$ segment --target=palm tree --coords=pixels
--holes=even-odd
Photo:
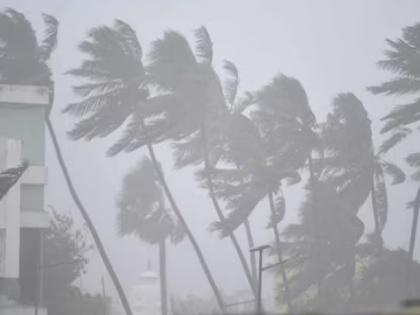
[[[185,38],[177,32],[171,31],[166,32],[163,38],[155,41],[152,45],[150,56],[151,63],[148,68],[152,83],[165,93],[167,100],[173,106],[166,106],[169,110],[166,114],[170,128],[170,137],[176,141],[175,146],[176,167],[182,167],[192,165],[204,164],[204,171],[205,185],[209,192],[210,199],[220,221],[224,222],[225,218],[215,192],[212,175],[213,169],[217,162],[220,151],[220,137],[224,135],[218,131],[224,124],[224,118],[228,116],[228,111],[219,78],[212,66],[212,60],[213,52],[211,39],[206,29],[202,27],[195,32],[197,40],[196,55]],[[253,293],[256,297],[256,289],[247,262],[237,239],[233,232],[229,232],[228,236],[232,243]]]
[[[385,124],[381,131],[383,134],[391,134],[382,147],[382,151],[385,152],[394,147],[401,141],[411,134],[420,121],[420,100],[419,96],[420,88],[420,56],[419,52],[420,44],[420,23],[411,26],[405,27],[402,32],[402,36],[396,40],[387,39],[386,41],[389,47],[385,52],[385,59],[378,62],[379,67],[394,74],[394,78],[377,86],[368,87],[370,91],[375,94],[379,94],[399,96],[404,96],[415,95],[414,101],[400,105],[396,105],[389,114],[382,118]],[[420,209],[418,198],[420,194],[420,188],[419,186],[413,205],[413,213],[412,226],[410,234],[409,248],[410,260],[413,261],[414,250],[415,246],[419,213]],[[415,167],[418,163],[418,153],[416,152],[407,157],[407,162]],[[411,278],[411,272],[409,266],[407,279]]]
[[[340,280],[342,285],[347,285],[349,289],[349,302],[355,296],[353,279],[356,263],[356,245],[364,231],[364,225],[357,217],[357,212],[371,194],[372,208],[375,219],[375,240],[382,246],[381,233],[385,225],[388,210],[386,186],[384,176],[388,173],[393,179],[393,185],[404,181],[405,175],[396,165],[382,159],[380,154],[374,154],[370,121],[362,103],[351,93],[337,95],[333,102],[333,111],[328,115],[327,120],[323,125],[321,134],[324,152],[317,189],[317,200],[322,218],[319,222],[321,227],[319,231],[322,240],[320,250],[325,257],[329,257],[321,268],[321,276],[326,282],[326,289],[331,283],[331,279]],[[313,197],[307,200],[302,208],[303,221],[301,225],[289,227],[286,234],[288,238],[295,240],[297,244],[303,239],[310,237],[311,228],[305,225],[310,221],[310,210],[314,205]],[[317,267],[314,262],[309,262],[306,267],[307,273],[303,273],[301,283],[306,283],[305,290],[311,282],[303,279],[311,279]],[[312,255],[317,251],[313,248],[301,247],[300,251],[306,251],[306,255]],[[337,264],[340,268],[331,269],[332,264]],[[323,297],[323,303],[329,302]],[[301,245],[297,245],[294,251]]]
[[[68,71],[73,75],[86,80],[83,84],[74,86],[75,93],[82,97],[81,101],[68,105],[63,111],[80,119],[69,133],[74,140],[84,139],[89,140],[100,137],[105,137],[118,130],[127,122],[122,137],[109,149],[108,154],[112,156],[123,151],[130,152],[145,146],[148,152],[160,182],[171,207],[185,230],[186,234],[194,249],[205,274],[217,299],[220,309],[224,309],[222,297],[196,239],[187,224],[170,190],[155,154],[153,144],[184,134],[184,123],[174,124],[184,116],[177,109],[178,99],[168,94],[151,95],[149,88],[154,88],[153,78],[149,75],[142,62],[142,49],[135,32],[129,25],[121,21],[117,20],[114,27],[103,26],[92,29],[89,35],[89,39],[82,42],[78,48],[88,56],[79,68]]]
[[[376,240],[382,247],[382,240],[381,235],[386,223],[388,210],[387,191],[385,175],[389,175],[392,179],[392,185],[403,183],[405,179],[405,173],[394,163],[384,160],[382,148],[376,154],[372,138],[371,125],[368,115],[361,101],[350,92],[336,97],[333,103],[333,110],[323,127],[322,136],[325,149],[324,164],[324,176],[336,185],[341,197],[351,204],[356,214],[370,194],[375,227]]]
[[[257,109],[251,113],[254,122],[258,126],[264,142],[269,160],[277,168],[292,171],[289,181],[294,184],[300,181],[299,174],[294,173],[305,166],[307,160],[309,164],[311,190],[315,193],[315,177],[312,165],[312,151],[317,147],[317,138],[314,132],[315,118],[309,105],[306,93],[299,80],[279,74],[267,85],[262,88],[256,95]],[[280,233],[277,226],[284,216],[285,208],[285,202],[279,179],[278,184],[269,190],[267,194],[272,217],[270,225],[273,229],[279,263],[283,260],[280,238]],[[290,310],[293,310],[292,305],[288,279],[283,264],[280,269],[285,289],[285,296]],[[317,231],[318,224],[316,214],[313,218],[314,230]],[[278,198],[273,197],[278,192]]]
[[[251,147],[248,136],[246,140],[245,138],[248,134],[247,129],[246,117],[242,115],[242,111],[247,107],[252,99],[249,94],[243,100],[238,100],[237,97],[239,86],[239,72],[235,64],[225,59],[223,67],[227,76],[223,86],[223,91],[227,106],[229,107],[229,119],[227,119],[224,131],[226,135],[226,145],[221,147],[227,147],[229,152],[225,153],[232,155],[230,158],[227,156],[227,159],[234,163],[235,167],[240,171],[240,165],[243,164],[244,159],[252,158],[252,153],[247,149]],[[247,239],[249,249],[254,248],[255,244],[250,222],[248,218],[246,218],[243,223]],[[250,266],[255,287],[257,284],[257,272],[256,251],[250,251]]]
[[[249,215],[264,198],[268,199],[271,213],[271,217],[268,227],[273,230],[279,262],[283,261],[278,223],[282,220],[285,210],[285,202],[281,189],[281,183],[283,179],[288,179],[290,185],[299,182],[300,177],[296,170],[303,167],[316,139],[312,132],[306,133],[314,117],[308,106],[306,94],[298,81],[279,74],[270,84],[253,94],[249,94],[241,101],[231,106],[232,110],[225,133],[228,139],[225,145],[224,162],[234,162],[238,167],[234,169],[218,169],[214,171],[214,178],[216,189],[216,194],[227,201],[227,206],[230,211],[224,222],[215,223],[214,227],[222,230],[222,235],[227,235],[228,231],[235,229],[246,220]],[[280,266],[288,309],[293,311],[292,300],[288,287],[288,281],[284,266]],[[251,121],[242,111],[251,105],[250,110]],[[234,84],[228,84],[228,91],[237,89]],[[302,128],[299,124],[305,122],[306,127]],[[295,111],[299,107],[300,112]]]
[[[50,92],[53,100],[54,88],[48,61],[56,45],[57,40],[58,22],[55,18],[49,15],[43,15],[46,26],[45,38],[39,44],[31,25],[24,15],[12,9],[8,9],[0,15],[0,40],[5,43],[0,47],[0,77],[3,82],[14,84],[46,85],[50,87]],[[128,301],[118,278],[114,270],[99,236],[85,208],[79,198],[67,169],[51,121],[47,115],[46,122],[60,166],[64,174],[67,185],[73,199],[88,227],[104,263],[117,291],[127,315],[132,315]]]
[[[142,240],[151,244],[157,244],[159,248],[160,274],[161,288],[161,307],[162,315],[167,315],[168,311],[166,265],[166,240],[170,237],[174,243],[181,241],[184,235],[182,228],[170,212],[165,206],[164,199],[164,193],[155,170],[151,161],[144,157],[133,170],[124,177],[122,190],[119,197],[118,204],[119,211],[118,218],[118,224],[119,232],[122,236],[134,234]]]
[[[405,173],[396,165],[383,159],[380,152],[375,155],[372,137],[371,124],[367,113],[361,101],[351,93],[344,93],[337,96],[333,102],[333,111],[329,114],[326,122],[323,126],[322,135],[325,150],[324,161],[324,169],[322,173],[321,180],[333,186],[339,197],[348,207],[350,219],[357,223],[357,213],[370,195],[375,225],[374,238],[377,246],[381,250],[383,242],[381,234],[386,224],[388,210],[387,197],[387,189],[385,179],[385,173],[393,177],[393,184],[402,183],[405,179]],[[351,300],[353,297],[353,277],[356,263],[355,258],[356,243],[358,239],[356,234],[350,252],[354,254],[348,259],[348,278]],[[359,233],[364,233],[362,228]]]

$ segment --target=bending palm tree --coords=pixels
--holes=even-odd
[[[5,44],[0,47],[0,76],[2,81],[7,83],[22,84],[47,85],[51,87],[51,94],[54,94],[51,78],[51,72],[47,63],[50,56],[56,45],[57,39],[58,21],[53,17],[48,15],[44,15],[44,20],[47,26],[45,36],[42,42],[39,45],[34,31],[28,20],[20,13],[11,9],[7,9],[4,13],[0,13],[0,38]],[[107,255],[101,240],[86,210],[80,201],[73,185],[64,161],[49,117],[46,117],[47,124],[59,162],[72,197],[83,218],[87,224],[101,257],[118,293],[125,311],[127,315],[132,315],[129,304],[118,278]]]
[[[211,200],[220,222],[225,220],[221,207],[215,193],[212,175],[212,170],[218,159],[220,139],[220,129],[227,114],[227,110],[219,78],[212,67],[211,62],[213,52],[210,38],[206,29],[203,27],[196,31],[197,43],[197,52],[195,56],[187,40],[178,33],[171,31],[165,33],[164,38],[154,42],[150,56],[151,63],[148,68],[153,83],[157,85],[159,89],[167,92],[165,102],[169,102],[166,116],[171,124],[170,137],[177,141],[175,145],[176,149],[175,154],[177,167],[182,167],[188,165],[197,165],[204,162],[204,175]],[[231,240],[254,296],[256,296],[256,289],[246,260],[236,236],[231,232],[227,234]]]
[[[224,309],[222,297],[198,244],[187,224],[168,186],[155,154],[152,144],[168,139],[182,131],[183,126],[172,124],[180,114],[174,111],[178,100],[168,95],[159,95],[151,97],[148,89],[151,82],[142,63],[142,49],[135,32],[130,26],[121,21],[116,21],[113,28],[104,26],[93,29],[89,35],[89,40],[83,41],[78,47],[91,58],[84,60],[80,68],[69,71],[69,73],[88,81],[73,88],[75,93],[83,97],[82,101],[70,104],[63,111],[81,118],[70,132],[70,136],[74,139],[84,139],[89,140],[99,137],[105,137],[117,130],[125,123],[127,124],[122,137],[109,149],[108,154],[114,155],[122,151],[130,152],[140,148],[146,146],[160,182],[172,209],[183,226],[215,295],[220,308]]]
[[[141,239],[151,244],[157,244],[159,247],[159,251],[161,291],[161,315],[167,315],[168,311],[166,267],[166,239],[170,237],[174,243],[181,241],[184,235],[182,227],[176,222],[175,218],[171,215],[169,210],[165,208],[163,191],[153,165],[149,159],[143,158],[140,162],[124,179],[122,190],[119,198],[118,205],[120,211],[118,215],[118,224],[119,232],[122,236],[134,234]]]
[[[303,167],[308,155],[315,143],[312,133],[305,134],[299,124],[301,120],[305,121],[305,117],[314,117],[308,106],[305,92],[296,80],[280,75],[275,78],[272,83],[253,95],[248,95],[245,100],[234,105],[227,124],[227,138],[223,154],[224,162],[230,162],[236,165],[236,169],[218,169],[214,171],[217,195],[226,200],[230,214],[226,217],[225,222],[218,222],[214,227],[222,230],[222,235],[226,235],[231,230],[235,229],[246,220],[249,215],[264,198],[268,199],[270,207],[271,219],[268,227],[273,229],[276,246],[276,252],[280,261],[283,260],[278,228],[277,226],[284,216],[284,200],[280,194],[274,199],[274,194],[280,192],[282,179],[288,179],[290,184],[296,183],[301,179],[296,170]],[[293,310],[287,276],[283,266],[280,267],[285,289],[285,295],[289,310]],[[252,121],[241,112],[252,103],[255,109],[251,113]],[[230,90],[236,91],[235,84],[229,84]],[[294,112],[298,107],[301,112]]]
[[[385,152],[395,146],[401,141],[411,134],[420,121],[420,100],[419,96],[420,88],[420,43],[418,39],[420,35],[420,24],[416,24],[405,28],[404,27],[402,37],[396,40],[386,39],[390,49],[385,51],[385,59],[378,62],[380,67],[395,74],[394,78],[377,86],[370,87],[369,90],[375,94],[396,95],[415,95],[414,101],[403,105],[395,106],[391,112],[382,119],[386,122],[381,133],[391,133],[391,135],[384,143],[381,150]],[[413,261],[420,207],[418,201],[420,193],[420,187],[419,187],[414,201],[412,224],[409,241],[409,247],[410,260]],[[407,157],[408,163],[415,167],[420,164],[419,152],[415,152]],[[411,263],[408,269],[408,274],[407,279],[411,278],[410,273]],[[419,178],[416,174],[412,175],[415,180]]]

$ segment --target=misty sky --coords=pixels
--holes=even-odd
[[[111,25],[116,18],[126,21],[135,29],[146,53],[151,41],[159,37],[168,29],[178,30],[193,41],[192,30],[202,25],[207,27],[214,43],[215,67],[220,71],[223,59],[232,60],[239,68],[242,90],[253,90],[268,82],[278,72],[298,78],[305,88],[313,110],[321,122],[329,110],[333,97],[341,92],[354,92],[367,107],[376,134],[380,125],[379,120],[397,100],[390,97],[373,96],[366,90],[366,86],[380,83],[390,75],[375,67],[385,48],[385,38],[397,38],[403,27],[420,21],[420,1],[382,0],[337,1],[229,0],[222,1],[208,0],[119,0],[75,0],[69,1],[47,0],[0,0],[0,7],[11,7],[24,13],[37,30],[42,30],[41,12],[56,15],[60,23],[59,44],[51,62],[56,88],[56,100],[52,118],[63,147],[63,151],[80,194],[97,226],[126,289],[136,283],[136,277],[145,266],[148,259],[157,262],[155,249],[132,238],[119,239],[116,234],[115,216],[116,212],[115,199],[121,185],[121,177],[128,171],[144,152],[110,158],[105,158],[105,151],[112,139],[76,143],[67,139],[66,132],[71,126],[70,118],[59,113],[65,105],[75,100],[71,90],[72,79],[63,73],[78,64],[82,58],[76,47],[90,28],[102,24]],[[216,218],[205,191],[195,188],[191,170],[171,172],[171,158],[169,149],[160,147],[158,151],[177,199],[201,245],[219,284],[226,293],[248,287],[228,240],[219,240],[217,235],[208,232],[208,224]],[[169,278],[171,290],[183,293],[210,294],[210,290],[187,240],[169,251]],[[389,221],[385,234],[387,244],[393,247],[407,247],[410,214],[405,208],[406,202],[414,197],[415,188],[411,183],[391,188]],[[79,218],[65,185],[50,145],[47,151],[49,173],[47,203],[60,210],[70,210],[75,218]],[[263,230],[269,215],[262,204],[252,216],[258,245],[271,240],[271,232]],[[95,255],[88,273],[80,282],[88,290],[100,290],[100,275],[106,273]],[[296,188],[286,190],[288,207],[287,220],[293,220],[303,194]],[[416,142],[412,141],[387,155],[391,161],[399,162]],[[370,215],[360,211],[365,222],[371,220]]]

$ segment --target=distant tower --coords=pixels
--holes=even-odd
[[[151,265],[149,260],[147,267],[147,271],[141,273],[139,279],[138,284],[133,287],[131,294],[131,301],[133,309],[134,315],[160,315],[161,311],[160,300],[160,286],[159,277],[157,273],[152,270]]]

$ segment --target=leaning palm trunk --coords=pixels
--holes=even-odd
[[[309,153],[308,160],[308,165],[310,176],[309,180],[313,203],[312,212],[313,210],[313,224],[315,243],[315,251],[316,253],[314,259],[316,259],[316,265],[318,270],[317,289],[318,300],[321,301],[321,285],[320,262],[320,248],[321,244],[318,226],[318,203],[316,189],[316,181],[314,172],[313,165],[312,153]]]
[[[127,315],[133,315],[131,308],[124,290],[107,254],[103,244],[89,215],[82,203],[74,187],[72,180],[70,176],[61,151],[54,129],[49,117],[47,115],[46,121],[47,125],[58,161],[64,175],[65,180],[73,200],[87,225],[104,264],[119,296],[122,305],[126,314]]]
[[[253,282],[255,287],[258,285],[257,267],[256,256],[256,252],[254,251],[250,251],[250,264]],[[248,218],[246,218],[244,222],[244,226],[246,235],[247,236],[248,248],[250,249],[255,247],[254,237],[253,236],[250,223]],[[240,167],[235,162],[237,170],[240,170]],[[243,182],[241,179],[241,184],[243,184]]]
[[[166,196],[170,204],[178,219],[181,223],[184,228],[187,235],[198,257],[199,261],[208,280],[215,296],[219,307],[223,313],[225,313],[225,309],[223,300],[220,291],[217,286],[214,280],[206,261],[198,244],[194,236],[188,226],[183,216],[176,203],[171,191],[170,190],[158,161],[155,154],[153,147],[150,143],[147,143],[147,148],[151,159],[155,169],[160,182],[164,190]]]
[[[164,238],[159,244],[159,253],[160,275],[160,286],[161,308],[161,315],[168,315],[168,308],[167,289],[167,285],[166,264],[166,243]]]
[[[278,262],[280,265],[279,267],[283,282],[285,297],[289,310],[290,314],[294,312],[294,308],[293,308],[291,292],[290,291],[289,280],[288,280],[285,268],[283,264],[282,247],[281,249],[280,235],[277,224],[273,224],[273,227],[272,227],[274,235],[276,247],[276,251],[278,258]],[[269,193],[268,196],[270,208],[272,214],[275,215],[275,207],[274,202],[273,193]]]
[[[202,126],[201,131],[202,140],[203,144],[204,166],[205,167],[204,171],[206,179],[210,197],[212,201],[213,206],[217,213],[218,217],[222,224],[225,222],[225,218],[222,212],[215,193],[212,180],[207,145],[207,140],[205,128],[206,127]],[[251,273],[248,266],[246,259],[244,255],[237,239],[231,230],[228,235],[231,240],[239,258],[241,264],[254,296],[257,297],[256,287],[254,284]]]
[[[416,238],[418,222],[419,217],[420,205],[420,187],[417,192],[416,198],[414,202],[413,209],[413,217],[410,237],[409,250],[409,258],[407,272],[407,286],[408,294],[411,295],[412,293],[412,285],[411,281],[412,273],[412,268],[414,260],[414,253]],[[412,296],[407,296],[410,297]]]
[[[255,251],[251,251],[253,252],[250,252],[250,264],[253,282],[255,287],[257,284],[257,269],[256,256]],[[248,219],[248,217],[244,222],[244,226],[247,238],[248,246],[250,249],[254,247],[255,247],[254,238],[252,232],[250,223]]]

